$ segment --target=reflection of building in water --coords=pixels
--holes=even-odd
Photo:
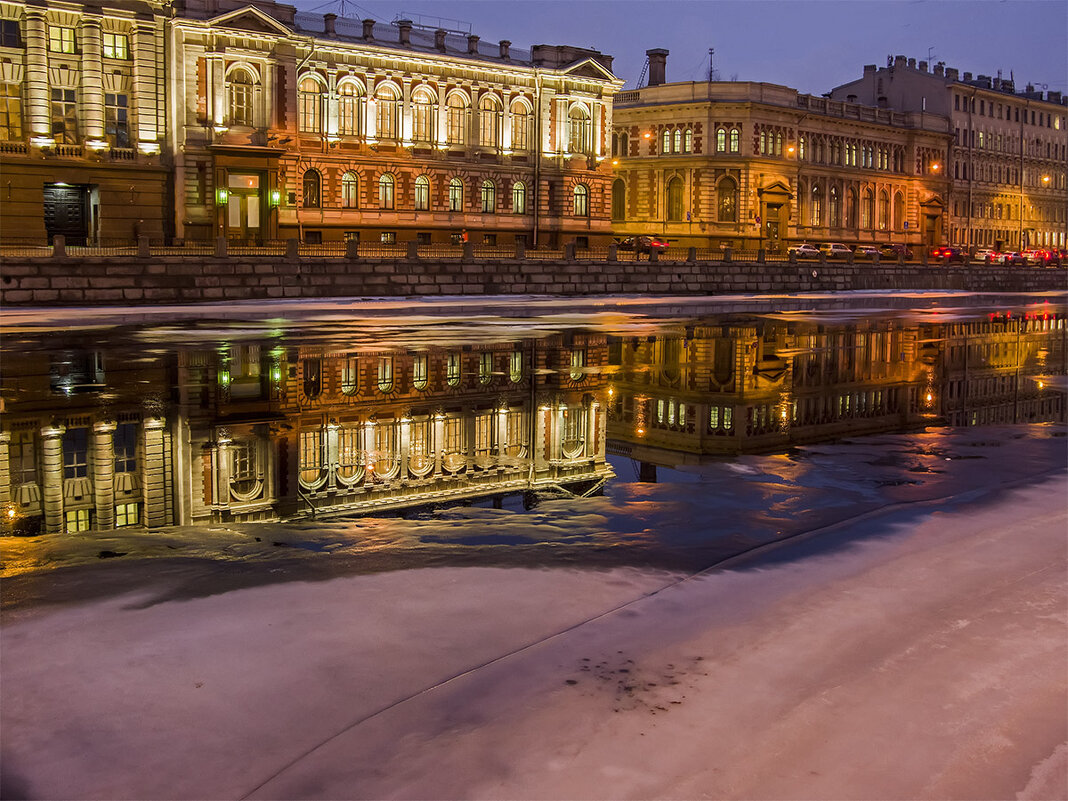
[[[1065,420],[1064,394],[1050,392],[1040,375],[1065,373],[1064,319],[1056,318],[915,326],[892,320],[870,320],[844,326],[826,326],[811,322],[744,321],[714,326],[694,326],[682,334],[616,340],[609,344],[609,364],[619,366],[610,386],[609,451],[656,464],[675,464],[698,461],[702,456],[776,450],[790,445],[903,429],[942,419],[952,425]]]
[[[0,442],[0,501],[19,518],[43,518],[43,530],[53,532],[143,524],[151,527],[225,520],[263,520],[324,513],[356,513],[478,498],[558,486],[590,491],[611,474],[605,462],[605,419],[600,398],[604,388],[605,337],[576,335],[532,342],[333,352],[307,347],[269,349],[253,343],[214,350],[185,350],[135,370],[146,359],[118,353],[94,354],[43,374],[37,356],[5,360],[4,397],[10,399]]]
[[[937,347],[928,346],[927,360],[940,376],[939,410],[946,422],[955,426],[970,426],[1001,423],[1067,421],[1065,394],[1051,385],[1050,376],[1064,376],[1068,371],[1065,340],[1067,333],[1064,314],[1030,313],[1015,316],[1004,312],[980,321],[964,321],[932,326],[924,331],[924,338],[937,343]]]
[[[926,411],[920,392],[915,333],[887,320],[836,328],[808,323],[786,323],[764,320],[713,326],[696,326],[683,334],[611,342],[609,362],[621,366],[609,390],[613,397],[609,426],[610,450],[661,463],[695,461],[699,456],[771,450],[793,443],[810,442],[840,435],[896,430],[921,422]]]

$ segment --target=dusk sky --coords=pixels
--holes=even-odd
[[[1015,76],[1018,89],[1028,82],[1054,90],[1067,91],[1068,60],[1065,43],[1068,32],[1068,4],[1060,0],[899,1],[733,0],[402,0],[396,2],[296,0],[300,10],[334,11],[346,17],[370,16],[385,23],[406,16],[447,17],[464,25],[485,41],[508,39],[520,49],[541,43],[592,47],[615,57],[614,72],[635,88],[645,60],[645,50],[657,47],[668,48],[667,81],[708,80],[709,48],[715,48],[714,65],[722,78],[785,84],[811,94],[822,94],[837,85],[859,77],[865,64],[885,65],[889,54],[900,54],[978,74]]]

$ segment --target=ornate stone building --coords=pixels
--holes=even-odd
[[[606,240],[610,234],[609,207],[610,166],[606,161],[614,92],[623,84],[611,74],[611,58],[593,50],[543,45],[524,52],[505,41],[489,45],[474,35],[421,27],[405,19],[390,25],[296,12],[289,6],[265,2],[250,6],[207,0],[185,0],[170,27],[169,96],[173,98],[172,150],[175,154],[174,208],[176,236],[189,239],[211,238],[333,240],[449,242],[467,230],[475,243],[529,245]]]
[[[948,203],[947,240],[953,244],[1019,250],[1037,247],[1068,248],[1068,100],[1059,91],[1036,92],[1031,85],[1018,93],[1013,80],[958,71],[939,62],[930,69],[927,62],[896,55],[883,69],[868,64],[861,79],[836,87],[830,94],[836,101],[857,102],[880,108],[949,118],[953,147],[945,169],[951,181]]]
[[[617,235],[657,233],[684,247],[784,250],[790,243],[836,241],[851,244],[907,243],[915,246],[942,242],[946,181],[944,166],[949,147],[948,121],[941,117],[879,109],[802,94],[788,87],[753,82],[700,82],[664,83],[667,50],[651,50],[649,87],[616,95],[612,148],[615,177],[612,192],[612,219]]]
[[[91,4],[50,0],[46,2],[0,2],[0,199],[3,205],[0,234],[5,241],[23,238],[39,241],[58,233],[74,244],[138,235],[162,236],[168,227],[168,170],[162,152],[166,128],[165,104],[164,2],[115,0]]]

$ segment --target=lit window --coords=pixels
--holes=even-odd
[[[414,186],[414,210],[425,211],[430,209],[430,183],[429,178],[425,175],[421,175],[416,178]]]
[[[519,382],[522,378],[522,351],[516,350],[510,354],[509,369],[509,378],[514,383]]]
[[[583,106],[577,105],[570,110],[568,120],[568,148],[570,153],[588,153],[592,150],[591,122],[587,111]]]
[[[461,377],[461,354],[453,352],[448,354],[446,368],[446,380],[449,386],[455,387],[459,385]]]
[[[72,54],[76,53],[76,37],[74,28],[55,26],[49,26],[49,49],[51,52]]]
[[[585,375],[586,357],[586,349],[576,349],[571,351],[570,358],[570,369],[569,374],[572,381],[579,381],[583,379]]]
[[[378,388],[381,392],[386,393],[392,392],[394,383],[393,378],[393,358],[390,356],[379,357],[378,374]]]
[[[467,102],[465,97],[458,92],[451,94],[447,101],[446,126],[447,141],[450,145],[463,145],[466,141]]]
[[[2,83],[0,87],[0,141],[13,141],[23,138],[20,86],[12,83]]]
[[[421,90],[414,95],[412,104],[413,114],[413,128],[412,135],[413,141],[421,143],[434,143],[435,100],[432,94],[426,90]]]
[[[734,127],[730,132],[730,153],[736,153],[740,152],[740,130]]]
[[[589,197],[589,190],[587,186],[583,184],[579,184],[574,187],[573,197],[574,203],[573,208],[574,212],[574,216],[585,217],[590,216]]]
[[[129,47],[127,35],[108,32],[103,32],[103,57],[108,58],[127,60],[129,59]]]
[[[716,133],[716,150],[721,153],[726,151],[726,132],[724,128],[719,128]]]
[[[481,189],[481,209],[482,213],[494,213],[495,209],[495,187],[492,181],[488,180],[483,182]]]
[[[91,526],[90,513],[90,509],[79,509],[65,511],[65,533],[75,533],[89,530]]]
[[[449,189],[449,211],[463,211],[463,186],[462,181],[458,178],[454,178],[450,180]]]
[[[400,108],[399,98],[394,87],[388,84],[384,84],[378,88],[375,94],[376,106],[376,134],[379,139],[394,140],[398,137],[398,120]]]
[[[500,109],[496,99],[490,95],[485,95],[479,101],[479,145],[483,147],[495,148],[499,146]]]
[[[311,169],[305,172],[303,178],[303,207],[308,208],[321,208],[321,176],[317,170]]]
[[[359,381],[359,365],[358,358],[354,356],[350,356],[345,358],[342,365],[341,384],[341,390],[344,395],[354,395],[358,391]]]
[[[514,214],[526,214],[526,185],[522,182],[515,182],[512,188],[512,209]]]
[[[364,100],[362,87],[350,80],[338,86],[339,103],[338,114],[338,129],[340,135],[354,136],[363,134]]]
[[[513,150],[522,151],[529,150],[531,140],[530,131],[532,124],[532,115],[525,104],[519,101],[514,101],[511,107],[511,146]]]
[[[352,171],[348,171],[343,174],[341,181],[342,197],[342,206],[345,208],[358,208],[358,177],[356,173]]]
[[[116,527],[120,527],[135,526],[140,524],[140,504],[135,502],[117,504],[115,510],[115,523]]]
[[[488,352],[484,352],[480,354],[479,365],[479,380],[481,384],[488,384],[492,377],[492,353]]]
[[[428,385],[428,357],[425,355],[416,355],[413,361],[413,386],[419,390],[425,390]]]
[[[379,180],[379,209],[392,210],[394,207],[394,194],[395,182],[392,174],[386,173],[381,176]]]
[[[303,78],[299,85],[298,95],[299,111],[299,127],[302,132],[319,133],[321,128],[323,97],[323,89],[320,83],[313,78]]]
[[[254,80],[247,70],[238,68],[233,70],[227,79],[229,124],[236,126],[253,126]]]

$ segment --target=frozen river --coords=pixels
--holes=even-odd
[[[80,314],[50,326],[5,316],[3,389],[12,506],[29,536],[3,537],[2,746],[3,798],[1068,798],[1066,527],[1065,331],[1063,298],[924,295],[642,306],[430,309],[286,308],[231,310],[209,318],[173,313],[133,320]],[[219,484],[219,429],[237,441],[244,426],[263,433],[265,486],[258,520],[246,513],[252,484]],[[175,456],[162,471],[171,520],[148,531],[136,524],[154,512],[145,447],[158,419]],[[27,431],[43,439],[61,425],[57,486],[36,449],[16,451]],[[346,486],[341,433],[353,420],[361,483]],[[67,434],[80,426],[91,430],[83,477]],[[91,497],[45,508],[51,487],[84,487]],[[454,415],[471,452],[450,464],[448,430]],[[478,449],[480,409],[496,414],[487,455]],[[347,358],[365,365],[356,393],[343,392]],[[92,447],[104,442],[126,462],[103,471]],[[308,398],[307,361],[318,359],[322,398]],[[420,468],[417,429],[426,406],[429,457]],[[396,392],[374,393],[388,356]],[[135,422],[142,427],[126,452],[118,429]],[[449,385],[450,354],[459,353],[460,385]],[[419,355],[427,353],[428,385],[419,391]],[[419,490],[418,504],[396,506],[394,496]],[[395,441],[377,433],[393,421]],[[507,373],[520,352],[519,380]],[[359,504],[389,502],[378,514]]]

